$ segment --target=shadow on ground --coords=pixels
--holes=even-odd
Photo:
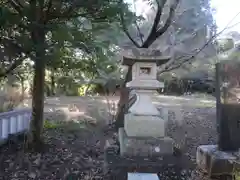
[[[110,108],[104,97],[94,98],[64,98],[49,98],[45,103],[44,115],[45,119],[43,136],[47,147],[43,153],[34,153],[24,150],[24,142],[15,144],[7,144],[0,149],[0,179],[3,180],[35,179],[40,180],[66,179],[73,180],[102,179],[103,175],[102,173],[103,153],[106,135],[104,133],[103,129],[106,125],[106,122],[111,120],[112,116],[109,112]]]
[[[18,144],[8,144],[1,148],[0,154],[0,179],[4,180],[6,179],[10,180],[17,179],[64,179],[101,179],[102,175],[101,165],[103,157],[103,149],[101,141],[104,137],[97,127],[89,124],[83,123],[70,122],[54,123],[49,122],[45,124],[44,136],[46,147],[43,153],[34,153],[24,150],[23,146],[23,142]]]
[[[42,153],[32,153],[24,151],[22,143],[15,146],[8,145],[0,149],[0,180],[6,180],[34,179],[39,180],[52,179],[85,180],[89,179],[98,180],[103,179],[103,171],[102,173],[104,145],[106,139],[116,137],[116,133],[106,125],[106,121],[110,121],[107,103],[105,97],[88,98],[63,97],[59,98],[50,98],[45,101],[45,125],[44,136],[47,146],[46,151]],[[181,176],[176,175],[176,179],[180,179],[203,180],[203,177],[199,177],[198,173],[195,169],[196,165],[195,161],[196,147],[202,144],[211,144],[216,142],[215,118],[215,108],[200,106],[188,105],[193,100],[179,100],[156,98],[159,103],[156,104],[160,107],[166,107],[170,110],[167,132],[168,135],[174,138],[176,142],[181,148],[182,152],[187,158],[186,164],[182,165],[188,167],[181,172]],[[176,104],[181,104],[181,106],[176,108]],[[177,123],[180,118],[182,123]],[[188,102],[184,104],[180,101]],[[114,97],[113,101],[117,100]],[[179,111],[182,113],[175,113]]]

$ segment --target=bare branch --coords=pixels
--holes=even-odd
[[[18,12],[20,16],[21,15],[22,17],[23,13],[21,7],[22,6],[18,6],[20,5],[16,3],[15,0],[8,0],[8,2],[12,8]]]
[[[31,48],[27,50],[24,48],[20,46],[12,39],[4,37],[0,37],[0,43],[4,44],[2,45],[7,45],[12,47],[16,53],[17,54],[21,55],[22,53],[26,55],[28,57],[32,59],[34,58],[31,53]]]
[[[161,36],[164,32],[166,32],[170,25],[171,25],[175,12],[176,9],[178,4],[179,4],[180,0],[176,0],[174,4],[170,7],[169,15],[166,21],[164,26],[163,27],[158,29],[156,35],[157,37]]]
[[[50,8],[51,9],[53,4],[53,0],[49,0],[46,8],[46,16],[48,16],[50,12]]]
[[[77,0],[76,0],[72,2],[72,6],[71,4],[70,7],[66,10],[64,10],[66,11],[62,13],[66,16],[68,16],[73,13],[75,7],[79,7],[81,5],[77,4]]]
[[[15,61],[7,70],[4,71],[6,72],[0,72],[0,78],[6,77],[7,75],[13,71],[22,64],[22,62],[27,58],[25,57],[24,57],[20,59]]]
[[[147,48],[159,37],[164,33],[165,33],[171,24],[178,4],[179,4],[180,0],[176,0],[174,1],[176,2],[171,5],[169,15],[163,27],[159,29],[157,29],[158,26],[161,18],[163,9],[165,4],[166,4],[166,0],[163,0],[162,6],[158,3],[158,7],[154,22],[152,29],[148,37],[142,46],[143,48]],[[157,2],[159,1],[157,0],[155,1]]]
[[[39,11],[42,12],[44,9],[44,0],[38,0],[39,7]]]
[[[90,14],[88,13],[74,13],[76,14],[71,13],[67,14],[63,13],[59,14],[61,13],[57,14],[51,13],[51,16],[49,16],[45,19],[48,21],[61,20],[66,21],[64,20],[68,20],[73,18],[82,17],[86,17]]]
[[[11,47],[15,49],[15,51],[17,54],[21,54],[22,50],[22,49],[17,43],[12,40],[8,38],[2,37],[0,37],[0,43],[4,45],[7,45],[7,47]]]
[[[19,7],[24,8],[23,4],[18,0],[15,0],[16,3]]]
[[[167,72],[178,68],[182,66],[184,64],[192,60],[206,48],[212,41],[213,40],[218,36],[214,36],[211,38],[199,49],[198,50],[195,54],[188,58],[180,62],[176,65],[171,67],[166,67],[163,71],[162,70],[160,74],[164,73],[162,72]],[[183,56],[179,57],[179,58],[174,61],[176,62],[182,60],[184,57],[185,56]]]
[[[139,38],[140,38],[142,45],[144,43],[143,36],[143,35],[138,24],[137,23],[136,21],[135,24],[135,25],[137,29]]]
[[[198,49],[196,53],[189,58],[186,59],[180,62],[176,65],[171,67],[167,67],[162,71],[159,73],[161,74],[165,72],[166,72],[176,69],[180,67],[184,64],[192,60],[200,53],[214,40],[219,36],[226,30],[229,28],[231,28],[230,24],[236,17],[240,12],[224,27],[226,28],[224,28],[218,33],[214,35],[199,49]],[[174,60],[175,62],[178,61],[182,60],[185,57],[183,56],[179,57],[178,59]]]
[[[196,54],[193,55],[188,58],[187,57],[184,61],[183,58],[184,56],[179,57],[179,58],[174,60],[171,64],[167,64],[169,65],[158,74],[161,74],[165,72],[170,72],[168,71],[174,70],[181,67],[181,66],[194,59],[197,55],[198,54],[200,53],[200,49]],[[174,67],[174,62],[176,62],[179,61],[178,64],[177,63]],[[181,61],[180,62],[180,60],[183,60]]]
[[[163,10],[164,7],[167,1],[167,0],[160,1],[163,3],[161,5],[158,0],[156,0],[157,6],[157,11],[154,21],[150,35],[153,33],[155,33],[157,30],[157,28],[161,19],[162,14]]]
[[[27,50],[20,46],[12,39],[4,37],[0,37],[0,43],[10,46],[16,50],[14,50],[18,55],[22,55],[23,52],[24,56],[20,58],[13,63],[12,64],[8,69],[3,72],[0,72],[0,78],[5,77],[14,70],[21,65],[24,60],[29,57],[29,58],[33,59],[34,58],[31,54],[31,49]]]
[[[61,19],[66,20],[73,18],[80,17],[85,17],[90,14],[88,13],[80,13],[74,12],[74,10],[84,5],[84,4],[79,3],[79,1],[77,0],[73,0],[69,7],[64,10],[61,10],[61,8],[59,8],[56,10],[50,13],[49,13],[52,6],[53,0],[49,0],[48,8],[50,9],[46,10],[49,12],[47,13],[46,14],[47,17],[46,20],[49,21],[57,19]],[[58,1],[58,7],[62,7],[62,2],[60,1]],[[64,12],[61,12],[62,11]]]
[[[157,10],[154,20],[153,25],[149,34],[147,38],[143,44],[142,45],[143,48],[147,48],[157,39],[155,38],[156,34],[158,25],[161,19],[162,14],[163,10],[164,7],[167,1],[168,0],[162,0],[160,5],[159,0],[156,0],[157,7],[156,11]]]
[[[143,34],[140,29],[139,25],[138,24],[136,19],[135,24],[135,25],[137,29],[139,38],[140,38],[142,45],[144,43]],[[136,11],[136,1],[133,2],[134,7],[134,11]]]
[[[124,31],[127,36],[136,47],[138,48],[142,47],[133,39],[128,31],[128,30],[124,24],[123,20],[122,19],[121,17],[122,25],[122,27]]]
[[[130,34],[124,20],[124,15],[122,10],[120,10],[120,19],[122,27],[122,28],[124,32],[133,44],[138,48],[142,47],[137,43],[139,42],[136,42]],[[120,3],[123,3],[122,0],[120,0]]]

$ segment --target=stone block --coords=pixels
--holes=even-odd
[[[157,90],[159,88],[164,88],[164,84],[163,83],[156,80],[150,80],[142,79],[144,80],[140,79],[136,79],[132,81],[131,81],[126,84],[126,87],[128,87],[132,89],[136,88],[150,90]]]
[[[167,108],[163,107],[159,108],[157,108],[159,112],[161,118],[164,119],[164,120],[166,124],[169,118],[169,112]]]
[[[135,116],[134,115],[129,113],[125,115],[124,124],[124,128],[126,132],[129,137],[164,137],[165,135],[165,121],[161,118],[158,116],[145,116],[141,115]]]
[[[128,173],[128,180],[159,180],[157,173]]]
[[[160,115],[159,112],[154,104],[152,103],[152,99],[149,94],[152,91],[142,90],[137,90],[135,91],[136,96],[136,100],[135,101],[129,109],[128,112],[132,114],[133,116],[137,116],[141,115],[146,116],[158,116]]]
[[[152,137],[130,137],[128,136],[123,128],[119,128],[119,136],[120,148],[120,152],[121,156],[134,157],[138,156],[141,157],[160,157],[165,155],[169,155],[173,154],[173,152],[174,142],[172,138],[166,137],[158,137],[160,138]]]
[[[239,171],[240,166],[239,157],[238,153],[230,152],[225,152],[218,150],[218,146],[216,145],[202,145],[197,148],[197,157],[196,159],[198,167],[206,173],[211,177],[215,176],[234,175]]]

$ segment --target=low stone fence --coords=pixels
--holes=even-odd
[[[0,113],[0,145],[7,141],[10,135],[14,135],[23,133],[28,130],[30,126],[31,114],[31,109],[20,109],[22,110],[17,110],[6,112]]]

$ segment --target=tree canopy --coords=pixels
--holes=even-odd
[[[79,64],[75,62],[78,60],[77,54],[89,56],[93,57],[97,55],[103,56],[107,53],[100,53],[104,43],[106,48],[109,46],[109,42],[105,41],[97,42],[95,37],[100,30],[111,27],[111,23],[119,22],[119,12],[123,10],[125,14],[130,15],[127,5],[113,0],[91,0],[89,1],[81,0],[8,0],[0,0],[0,20],[1,26],[0,30],[1,66],[0,76],[3,76],[20,66],[24,60],[29,59],[33,61],[33,65],[34,73],[32,95],[33,93],[32,110],[31,133],[29,133],[29,143],[40,148],[42,140],[41,135],[43,124],[43,111],[45,76],[45,72],[46,68],[52,69],[63,68],[69,68],[78,65],[87,68],[87,64],[94,64],[94,61],[82,62]],[[93,60],[95,58],[89,58]]]
[[[136,16],[135,12],[130,11],[128,5],[122,0],[117,1],[111,0],[0,0],[0,53],[1,57],[0,72],[0,77],[7,77],[7,74],[14,74],[20,81],[25,78],[33,79],[32,83],[33,107],[32,113],[33,117],[31,128],[32,142],[38,142],[40,145],[43,117],[43,107],[44,91],[49,90],[49,94],[55,95],[57,89],[62,89],[66,91],[73,88],[72,85],[87,84],[87,90],[91,82],[106,82],[120,76],[121,72],[117,55],[120,48],[128,48],[134,46],[140,48],[147,48],[152,47],[161,50],[162,53],[172,56],[172,59],[168,65],[162,68],[168,71],[172,69],[177,68],[186,62],[197,52],[201,51],[195,59],[206,59],[215,53],[215,44],[211,42],[207,47],[200,49],[204,45],[216,31],[216,27],[212,15],[212,11],[209,0],[186,0],[182,1],[178,0],[164,0],[160,1],[156,0],[142,0],[147,3],[150,10],[146,12],[146,16]],[[128,81],[131,68],[129,69],[125,80]],[[28,72],[33,72],[30,77]]]

